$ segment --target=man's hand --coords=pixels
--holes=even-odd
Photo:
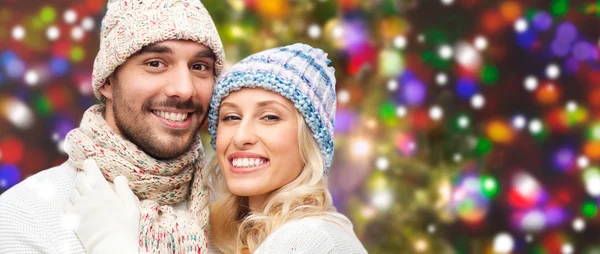
[[[129,254],[138,253],[139,218],[140,220],[139,200],[129,187],[127,178],[119,175],[114,181],[114,190],[105,179],[96,163],[93,159],[86,159],[83,164],[83,171],[77,174],[74,185],[65,208],[65,216],[72,216],[74,223],[74,230],[83,244],[88,253],[99,254],[118,253]]]

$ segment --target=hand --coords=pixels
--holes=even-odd
[[[128,180],[123,176],[118,176],[114,181],[114,191],[105,179],[96,163],[93,159],[88,159],[83,162],[83,172],[79,172],[76,177],[74,186],[69,196],[65,209],[66,214],[79,219],[79,224],[74,226],[74,230],[88,253],[100,254],[117,253],[131,254],[138,253],[139,222],[140,218],[139,201],[137,197],[128,186]]]

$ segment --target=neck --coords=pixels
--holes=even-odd
[[[251,211],[262,211],[264,208],[265,203],[269,193],[264,194],[255,196],[249,196],[248,199],[248,204],[250,208]]]

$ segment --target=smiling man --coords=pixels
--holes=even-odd
[[[93,77],[94,94],[102,103],[93,106],[86,111],[79,127],[67,135],[66,144],[69,160],[60,166],[42,171],[10,189],[0,196],[0,253],[85,253],[84,247],[94,245],[91,241],[122,236],[116,231],[77,227],[78,220],[62,212],[78,172],[82,170],[84,161],[91,158],[95,160],[107,180],[112,183],[118,175],[126,176],[129,185],[140,201],[139,251],[151,253],[205,253],[207,246],[205,233],[208,220],[208,193],[202,182],[200,171],[204,161],[204,156],[198,130],[205,119],[216,76],[220,73],[224,63],[223,47],[211,17],[198,0],[109,0],[106,14],[102,22],[99,52],[94,62]],[[74,232],[87,231],[91,238],[79,240]],[[70,197],[75,199],[78,193],[73,192]]]

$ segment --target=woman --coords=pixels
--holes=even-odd
[[[216,153],[208,168],[209,184],[214,186],[219,199],[211,206],[211,229],[213,244],[223,253],[367,253],[352,230],[352,225],[346,217],[335,211],[327,185],[326,176],[331,165],[333,153],[333,126],[335,115],[335,80],[333,68],[326,65],[330,62],[323,51],[303,44],[294,45],[267,50],[250,56],[236,64],[219,79],[213,93],[209,115],[209,130],[212,145]]]

